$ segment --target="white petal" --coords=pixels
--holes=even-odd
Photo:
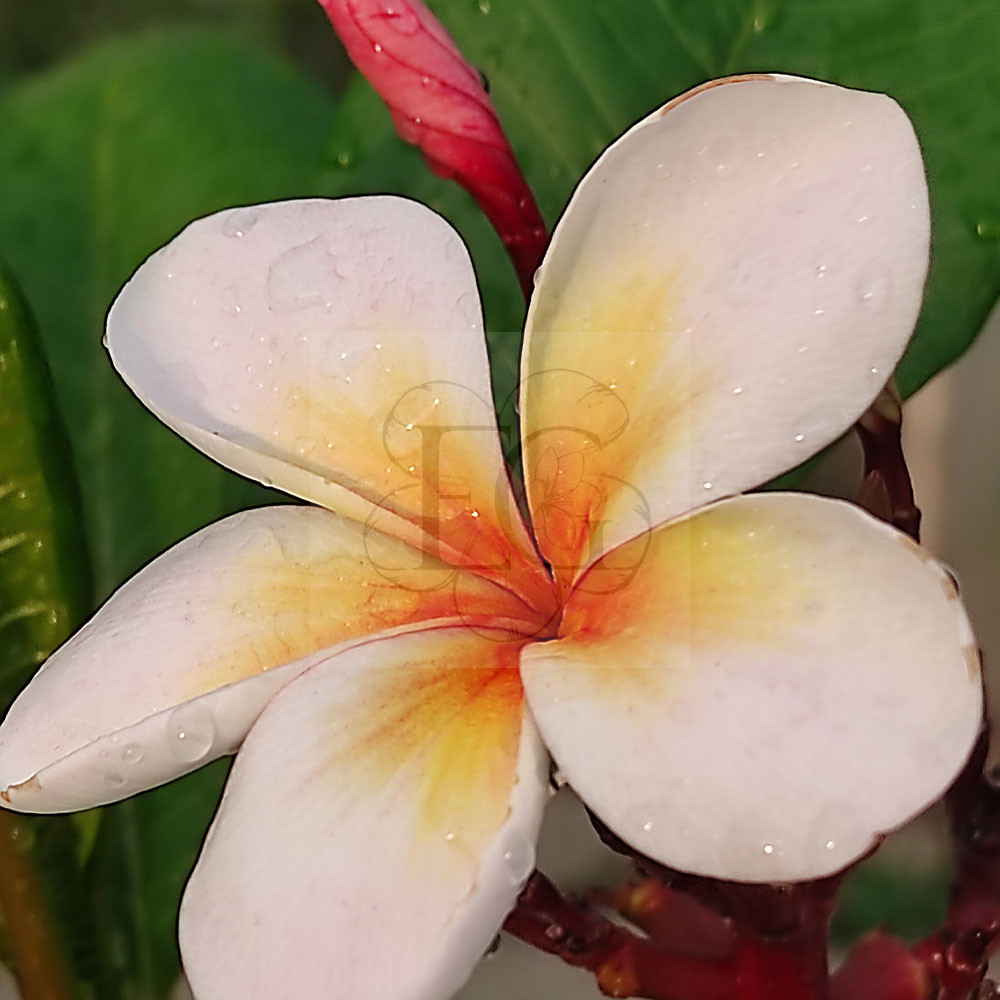
[[[846,503],[792,494],[764,494],[725,501],[610,554],[583,576],[569,599],[558,641],[529,646],[522,655],[524,688],[543,737],[570,783],[607,825],[637,850],[675,869],[744,882],[780,882],[820,877],[843,868],[942,794],[966,759],[978,732],[982,706],[978,654],[964,610],[950,576],[907,538]]]
[[[817,451],[849,427],[889,378],[915,324],[928,262],[929,212],[920,151],[906,114],[889,98],[794,78],[756,76],[714,82],[682,96],[634,127],[601,157],[578,188],[557,228],[539,274],[527,324],[522,405],[526,474],[533,514],[545,501],[534,472],[547,451],[585,456],[583,482],[604,495],[580,514],[589,530],[575,548],[563,551],[540,538],[543,553],[567,575],[638,532],[714,500],[758,485]]]
[[[365,1000],[445,1000],[460,986],[491,942],[534,865],[534,849],[546,794],[547,761],[523,704],[517,668],[518,645],[463,630],[439,630],[375,641],[336,657],[297,679],[278,695],[255,724],[237,758],[219,812],[185,894],[179,927],[185,967],[198,1000],[308,1000],[333,995]]]
[[[333,201],[308,200],[229,210],[195,222],[144,264],[119,295],[109,314],[107,342],[114,363],[133,390],[155,414],[207,454],[239,472],[358,520],[377,518],[377,528],[456,564],[472,566],[531,597],[548,593],[548,584],[511,497],[496,428],[478,292],[468,253],[452,227],[425,206],[397,197],[384,196]]]
[[[282,685],[341,643],[352,643],[374,634],[448,620],[472,624],[508,621],[515,631],[532,632],[529,610],[509,592],[470,573],[457,571],[403,544],[319,509],[288,506],[253,510],[212,525],[169,550],[124,585],[85,627],[50,658],[12,706],[0,730],[0,792],[6,805],[27,811],[64,811],[110,802],[170,779],[235,750],[264,705]]]

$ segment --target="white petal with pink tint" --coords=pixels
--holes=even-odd
[[[489,945],[534,865],[534,847],[546,795],[547,760],[523,704],[517,665],[519,645],[466,630],[444,629],[373,641],[316,666],[284,689],[262,713],[237,757],[222,804],[184,898],[180,919],[181,953],[195,994],[205,1000],[270,1000],[282,996],[306,998],[334,995],[360,1000],[444,1000],[460,986]]]
[[[143,264],[121,293],[109,313],[107,341],[113,361],[134,392],[161,419],[209,455],[233,469],[357,520],[376,519],[378,528],[456,564],[473,565],[534,599],[548,592],[548,585],[511,497],[497,433],[478,291],[466,248],[448,223],[420,204],[396,197],[383,196],[332,201],[306,200],[231,210],[195,222]]]
[[[529,645],[522,655],[522,676],[531,710],[550,751],[575,790],[609,827],[638,851],[674,869],[750,883],[819,878],[843,868],[944,793],[967,757],[980,727],[982,700],[978,655],[966,616],[951,577],[905,536],[843,502],[791,494],[760,494],[722,502],[611,553],[583,575],[568,599],[558,641]]]
[[[433,622],[508,623],[513,630],[528,633],[534,629],[529,610],[507,591],[472,574],[457,571],[401,543],[320,509],[287,506],[252,510],[214,524],[172,548],[122,587],[84,628],[49,659],[12,706],[0,730],[0,790],[6,805],[30,811],[64,811],[113,801],[177,776],[235,749],[264,705],[282,685],[339,644],[356,642],[374,634]]]
[[[543,261],[528,317],[523,362],[522,419],[528,492],[533,512],[544,503],[535,469],[548,451],[585,458],[583,481],[596,491],[581,512],[591,526],[566,550],[540,537],[543,552],[565,575],[642,530],[724,496],[758,485],[813,454],[850,426],[889,378],[914,327],[928,262],[929,214],[920,150],[907,117],[890,98],[795,78],[757,76],[710,83],[679,98],[637,125],[604,153],[575,192]]]

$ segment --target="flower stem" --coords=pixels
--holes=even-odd
[[[734,1000],[829,1000],[829,980],[827,964],[827,922],[826,917],[810,921],[788,934],[772,940],[736,927],[733,960],[735,968]]]
[[[0,912],[7,931],[15,962],[17,976],[23,1000],[73,1000],[74,991],[61,946],[53,935],[41,886],[27,851],[18,845],[26,838],[24,820],[0,809]]]

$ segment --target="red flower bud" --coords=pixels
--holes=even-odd
[[[540,262],[548,235],[536,203],[520,169],[477,70],[466,61],[447,32],[421,0],[319,0],[353,62],[387,104],[401,138],[419,147],[433,171],[458,182],[470,193],[495,228],[513,262],[526,296],[530,294],[533,273]]]

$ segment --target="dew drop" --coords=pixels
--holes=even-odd
[[[535,865],[535,849],[531,841],[523,839],[510,842],[502,857],[503,865],[512,883],[519,886],[527,879],[534,869]]]
[[[980,239],[990,241],[1000,241],[1000,221],[980,220],[976,222],[975,230],[976,236]]]
[[[17,852],[24,854],[31,850],[35,842],[35,830],[33,824],[22,820],[16,820],[10,831],[9,836],[12,845]]]
[[[712,490],[713,486],[712,482],[708,481],[704,481],[702,484],[702,488],[706,490]]]
[[[654,829],[654,824],[651,820],[647,820],[643,825],[642,828],[644,832],[649,833]]]
[[[373,49],[376,54],[380,54],[383,50],[382,44],[378,43],[373,44]]]
[[[741,395],[744,391],[744,386],[736,386],[732,389],[732,393],[735,397]]]
[[[490,14],[492,8],[491,5],[491,0],[477,0],[476,5],[481,14],[486,15]]]
[[[419,28],[419,21],[413,10],[407,5],[400,6],[390,5],[385,9],[384,19],[391,28],[400,34],[410,36],[416,33]]]
[[[836,847],[836,842],[831,839],[826,841],[825,846],[826,850],[833,851]]]
[[[802,433],[797,433],[794,437],[794,443],[802,443],[805,439],[805,435]]]
[[[767,843],[762,846],[762,851],[765,855],[770,856],[775,853],[775,848],[773,844]]]
[[[241,238],[248,234],[259,222],[263,213],[258,208],[244,208],[231,211],[227,214],[222,226],[223,235],[234,238]]]
[[[889,279],[884,275],[878,274],[876,275],[863,275],[859,280],[856,287],[858,301],[867,309],[874,311],[881,311],[887,303],[889,297],[890,285]]]
[[[238,291],[235,286],[230,285],[223,289],[220,295],[220,305],[223,311],[231,315],[238,315],[241,311],[241,305]]]
[[[140,745],[133,743],[125,746],[122,751],[121,756],[124,762],[130,764],[138,764],[144,759],[144,751]]]
[[[215,725],[211,714],[205,707],[195,704],[187,704],[179,707],[170,713],[167,722],[168,736],[171,751],[178,760],[192,763],[203,759],[210,751],[215,739]]]
[[[290,249],[278,258],[269,270],[267,285],[271,308],[276,312],[289,313],[316,306],[325,306],[329,308],[342,292],[344,279],[337,269],[334,257],[328,250],[324,238],[318,235],[313,240]]]
[[[731,137],[727,136],[719,136],[710,141],[698,151],[698,155],[716,177],[722,178],[731,176],[736,169],[738,157],[736,147]]]
[[[480,311],[480,303],[478,295],[472,292],[468,292],[459,297],[456,303],[456,308],[462,317],[466,324],[475,329],[478,328],[481,314]]]

